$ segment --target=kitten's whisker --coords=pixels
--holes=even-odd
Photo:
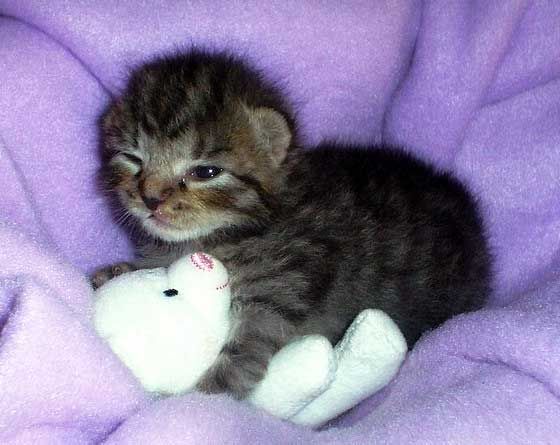
[[[126,209],[122,209],[117,213],[120,213],[120,215],[115,215],[116,223],[119,225],[127,226],[128,220],[133,219],[130,217],[134,216]]]

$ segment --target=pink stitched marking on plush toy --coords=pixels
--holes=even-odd
[[[221,285],[217,287],[216,286],[216,290],[222,290],[227,287],[228,287],[230,283],[229,278],[228,281],[224,284]]]
[[[195,253],[191,255],[191,260],[194,265],[201,270],[207,271],[211,271],[214,267],[213,261],[212,260],[209,256],[199,252],[200,253]]]

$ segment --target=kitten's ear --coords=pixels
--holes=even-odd
[[[116,150],[119,146],[123,144],[125,121],[124,123],[125,116],[124,105],[121,99],[116,99],[110,106],[102,118],[102,128],[104,136],[106,148],[110,150]]]
[[[102,127],[104,132],[109,133],[122,126],[123,103],[121,99],[116,99],[110,106],[107,111],[104,115],[102,121]]]
[[[275,165],[278,166],[283,162],[286,156],[292,140],[292,133],[286,120],[280,113],[270,108],[261,107],[256,109],[249,110],[250,119],[257,136],[259,146],[268,151]]]

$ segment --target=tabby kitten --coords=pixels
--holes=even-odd
[[[193,249],[207,252],[222,261],[231,273],[233,331],[216,362],[200,382],[199,389],[206,392],[226,392],[243,399],[262,378],[272,355],[297,335],[320,334],[336,343],[355,316],[365,308],[381,308],[398,323],[410,346],[424,333],[455,314],[479,308],[490,290],[490,259],[481,219],[474,200],[457,180],[396,149],[388,147],[342,147],[327,143],[306,152],[300,148],[291,111],[280,92],[247,64],[229,55],[194,52],[156,60],[135,71],[123,96],[114,102],[103,121],[107,162],[102,172],[138,231],[138,263],[100,270],[93,279],[96,285],[129,268],[165,266]]]

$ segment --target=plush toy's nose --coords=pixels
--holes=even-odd
[[[178,290],[174,289],[168,289],[164,291],[163,290],[164,295],[168,297],[172,297],[178,295]]]
[[[205,271],[212,271],[214,268],[214,263],[211,257],[201,252],[197,252],[191,255],[191,260],[194,265],[199,269]]]

